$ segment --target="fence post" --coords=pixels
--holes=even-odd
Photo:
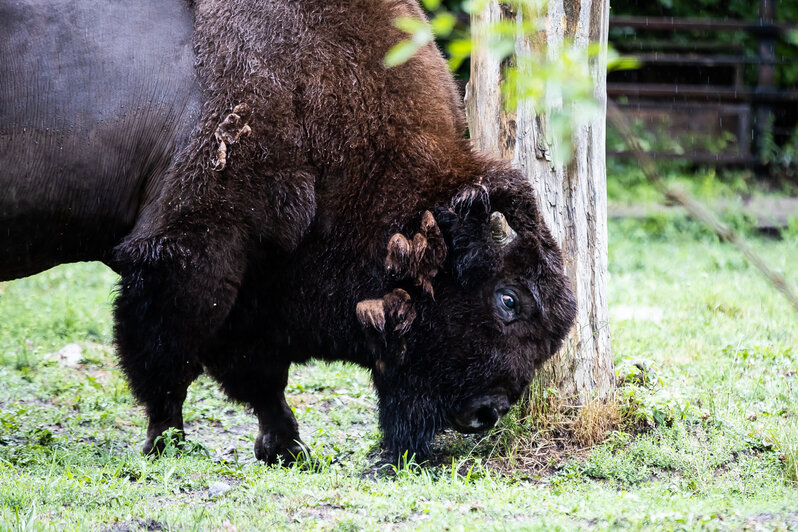
[[[760,164],[764,159],[766,144],[765,139],[772,135],[773,126],[772,109],[769,99],[774,88],[775,76],[775,29],[773,25],[775,18],[775,0],[760,0],[760,27],[757,34],[758,44],[759,62],[757,76],[757,84],[753,96],[753,102],[755,109],[755,156]]]

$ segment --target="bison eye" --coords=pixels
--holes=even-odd
[[[516,293],[507,288],[500,288],[495,292],[496,304],[501,315],[506,320],[511,321],[519,315],[520,311],[520,300]]]

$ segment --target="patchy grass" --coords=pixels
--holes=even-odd
[[[621,425],[621,417],[616,401],[593,400],[582,406],[575,417],[573,425],[573,438],[576,444],[583,446],[593,446],[605,440],[611,431]]]
[[[726,169],[707,166],[696,166],[685,160],[657,160],[656,165],[664,180],[668,185],[685,189],[700,199],[715,200],[719,199],[739,201],[742,197],[793,196],[798,195],[798,183],[787,179],[777,180],[761,179],[750,169]],[[607,162],[607,192],[610,205],[637,204],[660,204],[664,199],[658,189],[647,178],[636,160],[611,158]]]
[[[436,442],[436,465],[421,468],[410,459],[396,465],[389,475],[372,474],[378,443],[374,395],[365,372],[349,365],[313,363],[293,369],[287,392],[311,456],[289,468],[265,466],[254,461],[251,449],[257,423],[246,409],[225,399],[211,380],[202,378],[190,388],[185,413],[190,444],[180,454],[172,447],[157,461],[138,454],[146,423],[141,408],[135,405],[114,361],[110,312],[115,276],[97,263],[62,266],[37,276],[0,285],[0,529],[29,530],[96,529],[116,530],[273,529],[373,530],[377,529],[476,530],[592,528],[601,529],[765,529],[798,527],[798,318],[739,255],[701,231],[683,231],[666,221],[652,226],[643,221],[611,224],[610,299],[613,343],[619,383],[617,408],[600,404],[586,406],[573,424],[569,439],[557,433],[556,397],[542,385],[525,413],[515,408],[488,437],[444,433]],[[794,284],[798,282],[798,247],[793,240],[760,240],[754,246]],[[46,356],[74,343],[81,347],[76,358]]]
[[[773,437],[773,443],[780,454],[779,459],[783,462],[786,478],[794,483],[798,484],[798,424],[794,417],[777,429]]]

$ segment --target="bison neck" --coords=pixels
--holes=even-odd
[[[285,259],[287,266],[268,274],[261,272],[259,279],[275,279],[267,288],[268,296],[279,310],[264,321],[272,326],[267,335],[279,341],[291,360],[302,361],[312,357],[330,360],[345,360],[370,368],[374,365],[372,340],[357,321],[355,310],[359,301],[381,297],[398,285],[386,273],[385,260],[388,241],[397,231],[412,237],[418,231],[424,211],[447,205],[462,190],[478,182],[485,169],[482,161],[472,153],[468,143],[455,139],[437,154],[420,153],[414,166],[404,164],[400,169],[387,164],[373,169],[371,174],[356,174],[353,170],[340,176],[332,176],[317,187],[319,209],[309,232],[295,252]]]

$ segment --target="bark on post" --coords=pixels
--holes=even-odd
[[[540,207],[553,234],[562,246],[566,267],[579,307],[577,323],[560,351],[545,368],[543,375],[546,386],[555,386],[567,404],[583,405],[594,399],[605,399],[614,392],[615,378],[611,351],[606,292],[607,270],[607,239],[605,138],[606,88],[606,52],[590,60],[589,68],[594,80],[594,94],[603,107],[602,115],[574,133],[572,162],[565,166],[554,164],[546,138],[547,114],[536,115],[530,104],[522,102],[514,113],[505,112],[502,104],[500,86],[502,66],[485,47],[485,26],[503,19],[514,19],[517,15],[498,2],[492,2],[480,13],[472,15],[473,48],[471,78],[467,100],[470,132],[478,147],[512,161],[513,165],[524,170],[536,190]],[[549,57],[557,57],[565,39],[570,39],[578,46],[587,47],[591,42],[608,43],[609,0],[549,0],[545,30],[537,35],[516,41],[516,51],[546,47]],[[563,104],[553,99],[552,108]]]

